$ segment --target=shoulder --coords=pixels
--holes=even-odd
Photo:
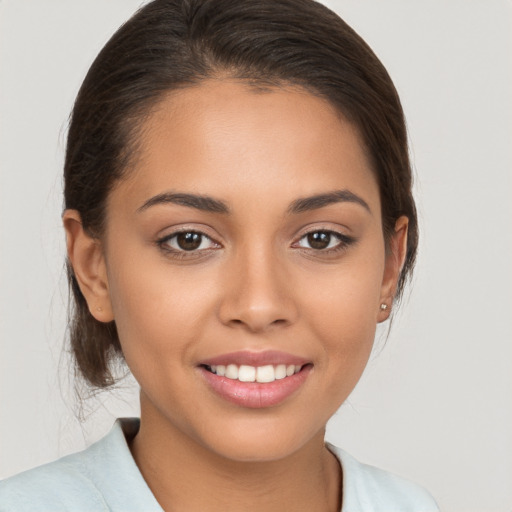
[[[116,423],[108,435],[85,450],[20,474],[0,482],[0,512],[21,512],[37,510],[39,512],[61,512],[120,511],[127,512],[144,510],[150,512],[162,512],[139,471],[131,455],[126,438],[139,428],[137,420],[121,420]]]
[[[83,458],[84,451],[25,472],[0,482],[0,511],[3,512],[36,510],[57,512],[71,510],[79,512],[90,510],[105,511],[109,510],[101,495],[95,487],[93,482],[88,476]]]
[[[345,451],[328,444],[329,450],[339,459],[343,473],[343,504],[341,512],[404,512],[439,512],[439,508],[430,494],[422,487],[408,480],[383,470],[359,462]]]

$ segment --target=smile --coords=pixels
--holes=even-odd
[[[296,356],[276,351],[253,352],[247,351],[221,355],[201,362],[198,369],[208,387],[215,395],[223,400],[240,407],[253,409],[278,406],[297,394],[305,384],[313,368],[312,362]]]
[[[208,370],[217,375],[242,382],[248,382],[269,383],[292,376],[300,371],[302,367],[301,365],[288,365],[284,364],[257,366],[229,364],[227,365],[214,365],[206,367]]]

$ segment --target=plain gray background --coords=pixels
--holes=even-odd
[[[421,247],[414,286],[382,351],[377,350],[355,392],[329,424],[328,439],[364,461],[409,477],[428,488],[446,512],[510,512],[512,508],[512,271],[511,188],[512,142],[512,3],[505,0],[431,0],[418,3],[406,0],[325,1],[365,38],[389,70],[400,93],[408,120],[413,161],[418,175],[416,189],[421,221]],[[60,223],[61,204],[61,174],[67,117],[79,86],[93,58],[112,33],[139,5],[141,0],[0,0],[0,478],[77,450],[106,433],[115,416],[137,414],[136,387],[128,380],[115,398],[105,394],[87,403],[82,424],[74,417],[77,409],[67,357],[62,348],[65,335],[67,292],[63,267],[64,238]],[[379,348],[384,345],[385,329],[380,330]]]

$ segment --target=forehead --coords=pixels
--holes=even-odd
[[[378,187],[357,130],[328,102],[297,87],[258,89],[241,82],[222,80],[210,80],[199,85],[170,93],[156,107],[141,127],[135,168],[120,187],[127,195],[140,199],[169,190],[174,190],[207,194],[225,198],[229,201],[242,194],[246,197],[276,193],[289,200],[330,190],[349,188],[355,192],[366,195],[369,201],[379,201]]]

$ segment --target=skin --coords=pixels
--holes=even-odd
[[[381,303],[391,304],[405,255],[407,218],[399,218],[387,251],[382,231],[379,189],[356,130],[325,101],[295,87],[258,91],[241,82],[218,80],[169,94],[144,123],[136,168],[114,188],[108,199],[106,231],[101,240],[90,238],[82,229],[79,212],[68,210],[64,214],[69,256],[92,315],[104,322],[115,319],[126,361],[141,387],[141,428],[131,447],[136,462],[160,504],[167,510],[340,510],[341,467],[323,444],[326,422],[350,394],[362,374],[372,348],[376,325],[390,314],[379,307]],[[198,367],[205,359],[240,350],[252,351],[279,350],[308,360],[311,370],[301,388],[276,406],[253,409],[228,402],[210,390]],[[201,194],[223,202],[230,213],[205,211],[189,206],[162,201],[143,207],[150,199],[165,193]],[[335,191],[349,191],[363,201],[336,201],[292,214],[289,207],[299,199]],[[205,233],[199,250],[181,252],[176,237],[161,242],[178,230]],[[306,234],[319,231],[339,233],[343,238],[330,234],[330,249],[313,249]]]

